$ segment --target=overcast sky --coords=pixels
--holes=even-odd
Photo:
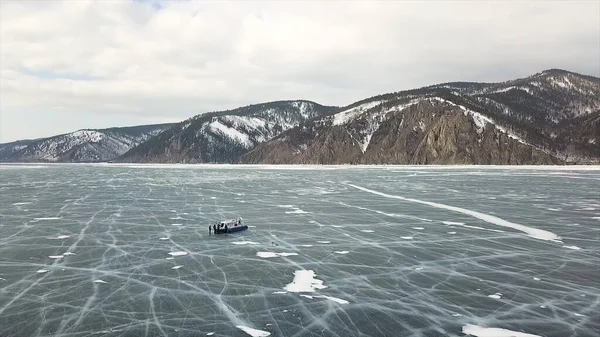
[[[502,81],[525,76],[550,68],[560,68],[600,77],[600,1],[399,1],[315,1],[279,2],[217,1],[213,2],[124,0],[16,1],[1,0],[0,8],[0,142],[48,136],[80,129],[179,121],[204,112],[234,108],[248,104],[287,99],[306,99],[329,105],[345,105],[374,95],[449,81]]]

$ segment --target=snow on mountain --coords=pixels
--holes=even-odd
[[[333,120],[333,125],[340,125],[345,124],[357,117],[362,113],[382,103],[384,101],[375,101],[371,102],[365,103],[353,108],[346,110],[340,112],[335,114]]]
[[[322,106],[316,103],[308,101],[278,101],[267,103],[257,104],[226,111],[208,113],[199,115],[175,125],[157,137],[132,149],[118,159],[123,162],[236,162],[242,154],[248,151],[255,146],[272,138],[287,130],[291,129],[310,119],[325,115],[338,108]]]
[[[123,154],[133,147],[160,133],[172,124],[162,124],[133,127],[115,128],[100,130],[80,130],[70,133],[32,141],[25,145],[21,144],[13,146],[10,152],[0,150],[0,161],[33,162],[39,161],[48,162],[96,162],[109,161]],[[10,144],[1,145],[5,147],[12,146]]]
[[[600,78],[552,69],[528,77],[500,83],[480,83],[462,82],[446,83],[410,90],[385,94],[362,100],[340,109],[337,113],[313,120],[301,128],[294,128],[258,146],[243,156],[243,161],[250,163],[317,163],[324,164],[347,163],[485,163],[490,164],[580,162],[600,162],[600,149],[596,141],[600,134]],[[460,113],[465,118],[459,118],[456,113]]]

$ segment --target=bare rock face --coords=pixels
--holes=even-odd
[[[562,160],[529,146],[488,124],[479,130],[470,117],[456,106],[423,101],[405,109],[391,113],[370,136],[368,146],[360,141],[360,131],[365,122],[358,120],[346,126],[324,126],[313,134],[309,126],[292,130],[283,136],[258,146],[243,157],[243,161],[247,163],[290,164],[526,164],[559,164]],[[315,123],[310,126],[315,127],[319,123]]]
[[[449,83],[408,91],[378,96],[355,103],[332,114],[312,120],[259,145],[242,156],[241,161],[247,163],[292,164],[506,164],[510,165],[537,164],[600,163],[600,79],[559,70],[550,70],[526,78],[504,83]]]

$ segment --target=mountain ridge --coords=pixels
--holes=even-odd
[[[600,151],[596,139],[600,139],[597,113],[600,109],[600,79],[592,76],[582,75],[566,71],[551,69],[523,78],[497,83],[451,82],[379,95],[355,102],[326,117],[311,124],[309,131],[291,130],[257,147],[242,157],[241,163],[295,164],[370,163],[427,164],[433,162],[441,164],[498,164],[599,163]],[[436,129],[437,135],[431,139],[422,124],[430,113],[438,114],[438,119],[428,121],[435,124],[444,123],[442,142],[450,146],[442,156],[439,152],[440,129]],[[395,155],[391,157],[380,154],[365,153],[369,145],[374,139],[376,144],[379,136],[388,140],[401,138],[405,143],[378,149]],[[405,124],[402,111],[415,103],[426,109]],[[440,120],[447,113],[454,114],[461,113],[471,116],[471,120],[456,119],[450,127],[448,120]],[[395,130],[395,135],[382,135],[380,127],[394,122],[404,128]],[[432,106],[425,107],[422,102],[431,99],[439,100],[445,107],[439,112]],[[585,136],[574,143],[565,134],[577,135],[578,130],[587,130]],[[450,155],[465,147],[469,150],[458,158]],[[496,139],[496,143],[484,142],[483,135]],[[491,127],[492,133],[484,132],[486,126]],[[509,155],[510,150],[517,153],[517,157]],[[462,130],[459,134],[451,131]],[[408,135],[411,130],[416,134]]]
[[[49,137],[30,140],[23,140],[8,143],[0,144],[0,162],[106,162],[118,157],[130,148],[143,142],[172,125],[171,123],[107,128],[103,129],[82,129]]]
[[[131,134],[135,141],[114,141],[128,144],[115,151],[94,156],[65,153],[58,161],[104,161],[150,163],[175,163],[366,164],[456,164],[600,164],[600,78],[555,68],[541,71],[530,76],[499,82],[447,82],[372,96],[341,107],[323,105],[307,100],[284,100],[253,104],[233,109],[199,114],[178,123],[160,124],[166,127],[139,138]],[[0,144],[0,162],[7,158],[35,161],[44,156],[27,154],[22,148],[28,148],[40,140],[12,142],[13,147],[8,150],[7,144]],[[98,144],[93,135],[87,135],[86,151],[90,153],[104,151],[93,147]],[[41,139],[46,140],[64,135]]]
[[[217,163],[230,163],[259,143],[266,141],[284,131],[296,126],[305,121],[324,114],[338,107],[324,106],[308,100],[286,100],[254,104],[234,109],[201,114],[178,123],[169,129],[145,143],[133,148],[116,160],[120,162],[173,162],[196,163],[202,162]]]

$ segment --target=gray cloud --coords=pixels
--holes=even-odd
[[[1,1],[0,8],[0,141],[46,136],[88,127],[101,127],[181,120],[195,114],[272,100],[304,98],[331,105],[345,105],[372,95],[449,81],[500,81],[529,75],[547,68],[561,68],[600,77],[600,3],[596,1],[543,2],[539,1],[395,2],[361,2],[355,1],[299,2],[89,1]]]

